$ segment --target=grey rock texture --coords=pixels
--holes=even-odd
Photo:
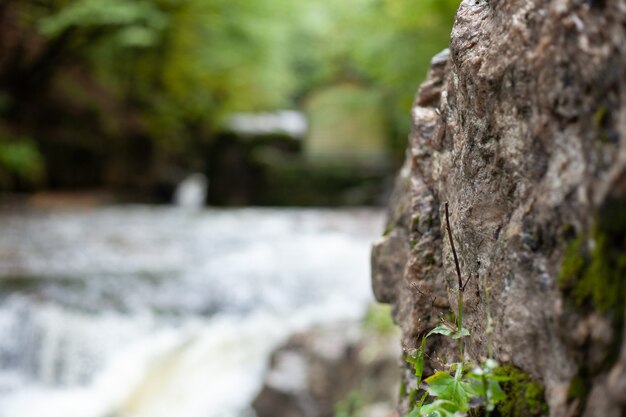
[[[372,282],[377,299],[394,305],[394,319],[402,327],[405,351],[416,348],[419,336],[437,324],[440,315],[456,308],[456,273],[445,231],[444,204],[449,203],[451,224],[464,279],[473,276],[465,291],[464,324],[472,334],[465,342],[466,356],[478,362],[491,349],[498,362],[513,365],[545,385],[545,395],[552,417],[579,416],[626,416],[626,344],[624,327],[626,226],[626,141],[626,0],[464,0],[459,7],[449,49],[434,57],[427,81],[420,87],[412,111],[413,125],[405,163],[398,177],[384,237],[375,245],[372,255]],[[428,342],[429,358],[445,358],[455,355],[447,342],[439,338]],[[488,338],[486,333],[488,309],[493,319],[494,333]],[[414,388],[410,370],[406,367],[403,380],[409,389]],[[399,410],[406,413],[409,401],[402,397]],[[427,374],[437,365],[427,364]]]
[[[397,333],[381,334],[365,329],[358,323],[341,323],[328,327],[321,327],[293,335],[287,342],[273,353],[263,387],[252,404],[257,417],[331,417],[338,415],[334,409],[343,402],[348,409],[353,406],[358,407],[358,415],[365,417],[397,417],[393,404],[398,393],[397,357],[399,353]],[[357,415],[346,410],[347,415]]]

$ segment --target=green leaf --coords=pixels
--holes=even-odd
[[[454,417],[457,411],[460,411],[455,403],[451,402],[451,401],[439,399],[429,404],[423,406],[420,411],[420,415],[427,417]]]
[[[477,367],[465,376],[469,381],[469,394],[474,397],[479,397],[483,399],[486,409],[490,411],[494,409],[495,405],[506,398],[506,395],[500,386],[498,380],[502,377],[494,376],[493,373],[493,364],[496,361],[492,361],[491,365],[486,363],[484,367]]]
[[[491,402],[495,404],[496,403],[506,399],[506,395],[496,380],[490,379],[492,380],[489,380],[488,388],[490,392],[490,393],[489,397]]]
[[[425,346],[427,338],[434,334],[440,334],[444,335],[449,336],[453,333],[453,330],[447,326],[441,325],[436,327],[429,332],[424,336],[422,338],[419,349],[414,353],[410,355],[406,358],[406,362],[412,364],[417,378],[417,382],[418,388],[421,383],[422,378],[423,374],[424,360],[424,354]]]
[[[457,406],[459,410],[465,412],[469,406],[469,401],[472,397],[473,390],[469,383],[462,380],[461,381],[462,367],[458,367],[455,377],[452,377],[448,372],[438,372],[423,381],[428,384],[428,392],[432,395],[444,400],[451,401]]]
[[[428,395],[428,392],[424,392],[423,396],[422,397],[419,402],[418,401],[417,407],[420,408],[422,407]]]
[[[490,372],[486,372],[485,369],[477,368],[476,368],[466,375],[467,378],[482,380],[483,375],[488,375],[488,379],[495,381],[502,382],[510,381],[511,379],[510,377],[506,376],[494,375]]]
[[[426,336],[427,337],[428,337],[434,334],[440,334],[444,335],[449,336],[453,333],[453,330],[446,326],[442,325],[440,325],[431,330]]]
[[[452,338],[456,340],[457,339],[471,335],[470,334],[469,329],[463,328],[458,332],[456,332],[452,334]]]
[[[414,353],[406,358],[406,362],[412,364],[414,369],[415,375],[417,377],[418,387],[421,382],[422,377],[423,373],[424,361],[424,352],[422,348],[420,348]]]
[[[429,384],[428,391],[431,395],[439,397],[446,399],[452,399],[451,388],[455,382],[455,379],[447,372],[438,372],[433,375],[425,379],[424,383]]]
[[[468,383],[468,387],[467,391],[471,398],[478,397],[485,398],[485,387],[481,379],[471,379]]]
[[[418,390],[422,380],[423,375],[424,359],[425,344],[427,339],[433,331],[432,331],[425,335],[422,339],[419,349],[414,353],[410,355],[406,358],[406,362],[411,363],[414,369],[415,375],[417,378],[417,384]]]

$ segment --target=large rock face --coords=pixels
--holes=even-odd
[[[451,224],[464,279],[473,276],[464,293],[464,325],[472,332],[466,343],[466,355],[477,362],[491,350],[500,363],[513,365],[545,386],[545,397],[552,416],[626,416],[626,342],[624,338],[624,305],[626,301],[626,0],[463,0],[457,15],[449,49],[434,58],[428,80],[421,86],[412,109],[413,125],[406,162],[397,180],[385,235],[373,250],[373,287],[378,300],[394,304],[394,318],[402,328],[404,348],[415,348],[418,337],[437,323],[440,315],[456,307],[456,273],[445,231],[444,204],[449,203]],[[445,356],[451,346],[439,339],[429,342],[430,357]],[[494,333],[487,335],[488,312],[493,320]],[[411,389],[412,377],[407,367],[404,380]],[[400,408],[405,413],[409,402],[403,397]]]

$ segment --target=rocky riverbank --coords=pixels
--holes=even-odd
[[[385,235],[373,250],[373,284],[378,301],[394,304],[394,318],[402,328],[404,346],[417,348],[418,338],[437,325],[442,315],[458,315],[457,275],[445,224],[444,206],[449,203],[451,227],[465,287],[463,321],[471,335],[464,344],[466,358],[478,362],[490,354],[538,389],[545,387],[546,407],[526,408],[525,393],[508,388],[506,402],[496,410],[500,415],[541,415],[548,409],[552,417],[588,416],[617,417],[626,415],[626,343],[624,327],[626,296],[626,75],[626,5],[624,1],[474,0],[461,3],[452,34],[450,49],[434,57],[428,80],[421,86],[412,109],[413,130],[409,140],[406,162],[397,180]],[[427,345],[426,375],[439,365],[433,358],[452,358],[454,345],[437,339]],[[403,377],[408,393],[416,384],[408,363]],[[412,405],[408,394],[401,398],[400,412],[407,412]]]
[[[399,335],[396,329],[383,333],[354,322],[343,322],[293,334],[287,342],[273,352],[263,386],[252,405],[258,417],[398,417],[395,408],[399,387]]]

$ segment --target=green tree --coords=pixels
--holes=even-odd
[[[398,143],[404,143],[408,129],[410,103],[432,55],[447,46],[451,24],[458,0],[253,0],[5,0],[0,3],[0,129],[13,138],[30,137],[46,159],[50,157],[50,146],[64,142],[102,161],[103,168],[127,158],[120,156],[142,140],[151,151],[142,153],[157,161],[177,160],[185,161],[196,156],[198,144],[211,139],[225,114],[235,111],[260,111],[299,106],[302,99],[324,86],[349,81],[374,90],[389,102],[387,119],[392,121]],[[63,161],[51,162],[47,168],[53,172]]]

